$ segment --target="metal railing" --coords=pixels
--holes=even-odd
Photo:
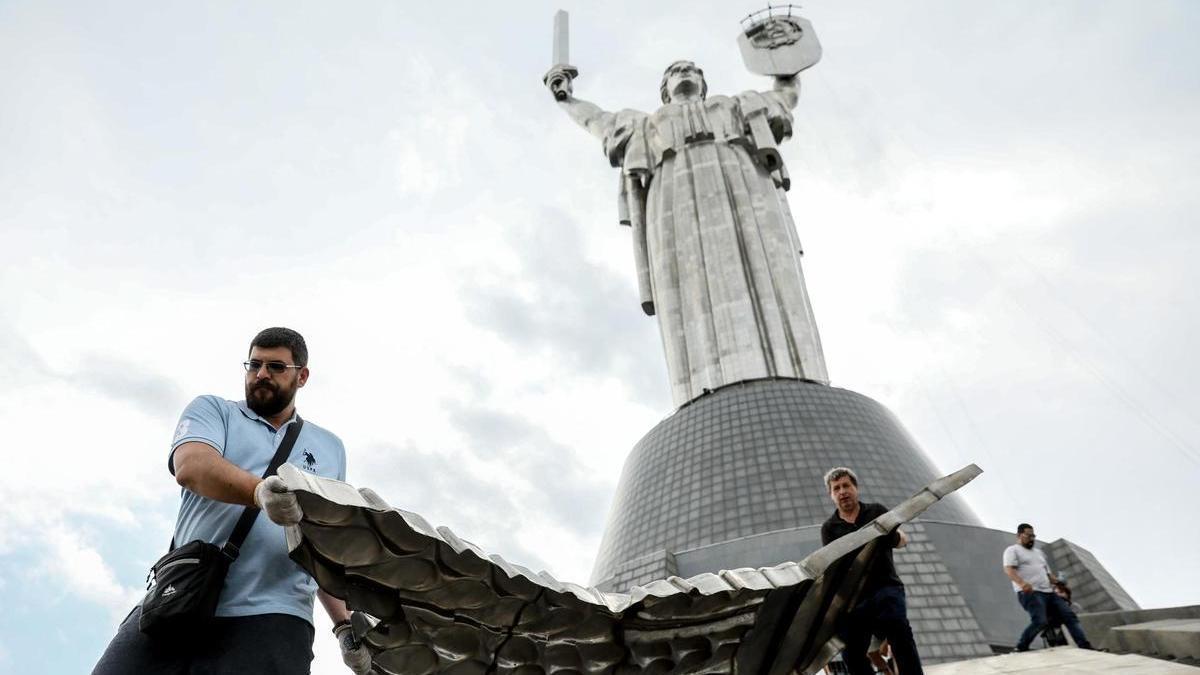
[[[765,8],[749,14],[740,21],[745,31],[770,18],[782,16],[790,17],[793,16],[798,16],[799,5],[788,4],[784,5],[769,5]]]

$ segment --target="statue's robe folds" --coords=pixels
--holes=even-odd
[[[734,97],[714,96],[700,102],[666,105],[651,115],[629,109],[613,114],[605,130],[604,147],[613,166],[621,168],[621,221],[632,226],[643,311],[658,317],[675,405],[682,405],[709,390],[739,381],[767,377],[786,377],[828,382],[819,336],[801,270],[801,249],[785,195],[789,180],[774,145],[791,134],[791,114],[782,94],[749,92]]]

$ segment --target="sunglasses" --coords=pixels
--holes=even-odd
[[[242,363],[247,372],[256,372],[264,367],[272,374],[281,374],[285,372],[289,369],[300,369],[304,366],[292,365],[279,361],[270,361],[266,362],[256,359],[252,359]]]

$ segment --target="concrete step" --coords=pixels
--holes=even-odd
[[[1166,619],[1110,628],[1110,640],[1113,644],[1113,651],[1128,652],[1170,658],[1200,660],[1200,619]]]
[[[1070,647],[1053,648],[928,666],[923,669],[929,675],[994,675],[1009,674],[1032,675],[1074,675],[1116,673],[1120,675],[1200,675],[1200,668],[1174,663],[1136,654],[1113,654]]]

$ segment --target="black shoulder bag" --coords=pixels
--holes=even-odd
[[[223,547],[198,539],[176,548],[172,539],[172,550],[155,563],[150,572],[153,580],[141,604],[140,631],[154,637],[165,637],[182,634],[202,626],[213,618],[229,567],[239,556],[241,547],[260,510],[253,506],[246,506]],[[303,420],[297,417],[296,421],[290,426],[264,473],[263,479],[274,474],[290,453],[303,425]]]

